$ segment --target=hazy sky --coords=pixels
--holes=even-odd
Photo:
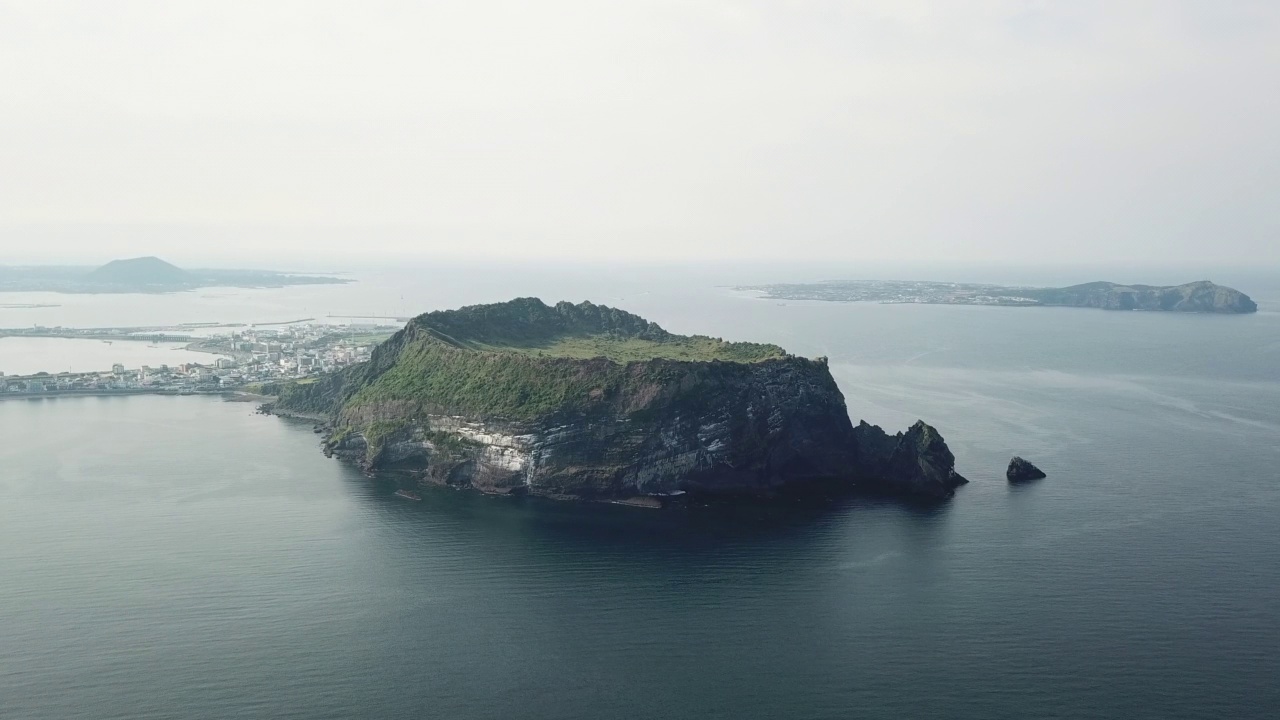
[[[845,1],[601,0],[517,2],[62,2],[0,2],[0,260],[153,254],[180,259],[297,253],[679,260],[719,258],[867,261],[1280,263],[1280,3],[1275,0]]]

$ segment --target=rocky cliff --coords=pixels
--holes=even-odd
[[[589,303],[548,306],[535,298],[433,313],[415,318],[365,363],[312,383],[278,387],[278,410],[324,413],[334,428],[325,445],[331,453],[357,460],[369,469],[397,467],[418,471],[421,481],[493,492],[604,500],[695,494],[767,495],[818,488],[842,490],[858,487],[924,498],[945,498],[966,481],[954,471],[954,458],[937,431],[922,422],[895,436],[865,422],[855,428],[825,360],[794,357],[776,346],[673,335],[635,315]]]

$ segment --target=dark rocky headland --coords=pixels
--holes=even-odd
[[[321,418],[327,425],[326,452],[359,462],[365,469],[409,469],[421,483],[474,488],[485,492],[647,503],[678,495],[765,496],[860,489],[923,499],[944,499],[966,480],[954,471],[954,458],[940,434],[922,421],[893,436],[864,422],[855,427],[824,358],[813,360],[791,355],[775,345],[729,342],[702,336],[677,336],[631,313],[589,303],[547,305],[533,297],[420,315],[376,350],[370,361],[318,379],[267,388],[279,398],[269,411]]]

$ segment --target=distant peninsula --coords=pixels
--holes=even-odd
[[[276,288],[294,285],[337,284],[351,282],[343,278],[257,270],[203,269],[183,269],[156,257],[142,257],[112,261],[100,267],[64,266],[0,266],[0,292],[117,293],[165,293],[186,291],[207,287]]]
[[[357,462],[367,470],[400,469],[417,484],[477,489],[484,492],[657,506],[681,496],[765,496],[843,492],[856,488],[924,499],[946,499],[964,482],[940,433],[922,421],[895,435],[864,422],[854,426],[825,358],[808,359],[791,355],[776,345],[725,341],[713,337],[675,335],[634,314],[590,303],[548,305],[533,297],[419,315],[374,351],[369,361],[321,377],[263,387],[278,400],[265,411],[313,418],[327,431],[326,452]]]
[[[817,300],[822,301],[1010,306],[1052,306],[1151,311],[1233,314],[1257,312],[1257,304],[1243,292],[1204,280],[1173,286],[1125,285],[1108,282],[1095,282],[1059,288],[1045,288],[917,281],[833,281],[798,284],[775,284],[737,287],[736,290],[758,292],[763,298],[783,300]]]

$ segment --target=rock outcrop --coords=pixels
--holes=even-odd
[[[1019,482],[1038,479],[1045,478],[1046,474],[1033,464],[1020,457],[1016,456],[1011,459],[1006,472],[1006,476],[1009,482]]]
[[[419,316],[377,350],[368,362],[309,384],[278,387],[280,409],[327,413],[335,430],[326,441],[327,451],[373,469],[399,467],[416,471],[423,482],[502,493],[599,500],[669,497],[682,494],[768,496],[796,492],[865,489],[931,499],[947,498],[965,479],[954,470],[954,458],[940,434],[922,421],[895,436],[865,422],[855,428],[825,360],[791,356],[779,347],[672,335],[635,315],[588,303],[548,306],[533,298]]]
[[[954,456],[937,430],[922,421],[918,421],[905,432],[890,436],[879,427],[862,421],[853,431],[854,447],[858,455],[856,464],[869,476],[893,479],[894,486],[914,496],[929,497],[941,497],[950,495],[954,488],[968,481],[954,471]]]

